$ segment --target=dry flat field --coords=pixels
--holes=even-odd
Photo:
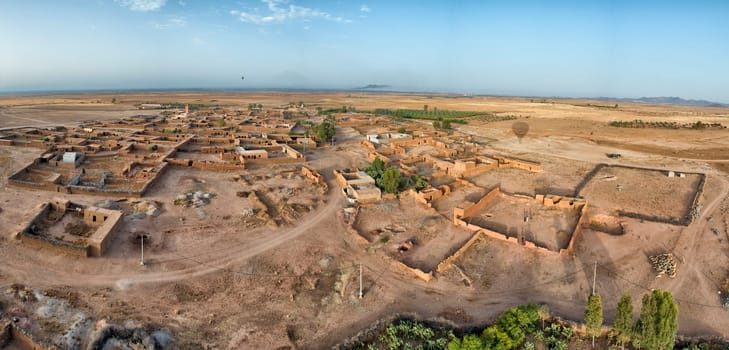
[[[34,192],[7,186],[7,177],[40,155],[40,150],[0,145],[0,291],[5,306],[21,302],[5,289],[15,283],[39,290],[51,290],[81,311],[120,324],[130,321],[169,331],[179,349],[322,349],[338,343],[377,320],[396,313],[414,312],[424,319],[444,319],[463,327],[488,323],[507,307],[531,302],[548,304],[556,315],[580,321],[591,285],[593,263],[598,262],[597,288],[604,299],[606,322],[612,322],[618,297],[626,291],[637,301],[645,291],[656,288],[672,291],[680,306],[679,334],[729,337],[729,319],[717,296],[718,287],[729,275],[729,196],[729,129],[631,129],[608,126],[609,121],[630,120],[720,123],[729,126],[729,109],[631,104],[605,109],[606,102],[582,100],[533,101],[529,99],[409,94],[245,92],[163,92],[0,97],[0,127],[74,125],[84,121],[116,119],[126,116],[157,114],[160,110],[140,110],[135,106],[143,102],[209,104],[244,110],[249,103],[262,103],[265,109],[300,101],[311,107],[333,108],[352,106],[359,110],[410,108],[486,112],[499,116],[512,115],[531,125],[528,134],[520,141],[511,130],[513,120],[497,121],[474,117],[463,125],[455,124],[453,134],[469,136],[491,153],[503,153],[543,163],[544,172],[533,173],[516,169],[499,169],[466,179],[480,187],[462,187],[427,208],[409,198],[393,199],[363,208],[354,226],[371,242],[365,249],[348,231],[339,214],[347,202],[332,178],[332,170],[369,164],[361,136],[350,127],[337,127],[338,143],[307,152],[307,164],[324,175],[329,185],[324,189],[278,168],[254,168],[241,172],[172,169],[142,200],[159,203],[162,212],[155,219],[126,217],[108,255],[100,258],[78,258],[25,246],[13,238],[39,204],[59,195],[52,192]],[[453,208],[464,200],[477,200],[495,184],[508,193],[575,195],[576,191],[590,203],[589,217],[570,257],[534,251],[500,241],[484,239],[454,262],[457,267],[426,283],[394,268],[391,257],[428,271],[470,237],[470,233],[452,225]],[[617,216],[620,209],[653,216],[687,216],[688,200],[698,181],[694,173],[707,174],[698,217],[688,227]],[[680,261],[676,278],[656,277],[646,256],[665,252],[674,253]],[[270,221],[247,220],[244,214],[253,204],[236,193],[255,190],[272,208]],[[580,191],[580,182],[600,163],[681,171],[689,176],[669,178],[661,172],[643,172],[606,166]],[[207,206],[193,209],[172,204],[179,195],[195,190],[215,194]],[[538,234],[570,230],[575,220],[547,215],[534,222],[545,227]],[[480,213],[482,221],[493,220],[494,211],[525,207],[517,199],[506,198]],[[141,232],[150,236],[147,265],[140,266],[136,238]],[[72,201],[93,204],[116,198],[66,194]],[[408,120],[394,124],[388,120],[393,132],[399,127],[428,127],[429,121]],[[364,299],[357,298],[360,264],[363,270]],[[516,226],[520,218],[503,215],[499,224]],[[120,202],[127,215],[135,213],[129,200]],[[397,250],[407,240],[415,243],[411,250]],[[606,153],[621,153],[621,159],[607,159]],[[560,247],[563,241],[545,242]],[[472,280],[466,286],[462,275]],[[611,231],[622,227],[622,235]]]

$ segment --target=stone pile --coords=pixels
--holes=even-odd
[[[177,196],[174,202],[175,205],[182,205],[188,207],[198,208],[209,204],[210,200],[214,195],[210,193],[208,193],[201,191],[190,192]]]
[[[663,275],[667,275],[668,277],[673,278],[676,276],[676,269],[677,263],[675,258],[673,254],[668,253],[664,254],[661,254],[649,257],[649,260],[654,270],[658,273],[658,277]]]

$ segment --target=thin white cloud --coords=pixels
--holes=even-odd
[[[364,4],[360,6],[360,12],[366,13],[370,13],[371,12],[371,8],[368,5]]]
[[[180,0],[179,2],[178,0],[178,4],[183,7],[184,7],[188,4],[184,1]]]
[[[165,5],[167,0],[114,0],[123,6],[127,7],[134,11],[144,12],[153,11],[159,10],[161,8]]]
[[[158,21],[151,22],[154,27],[158,29],[165,29],[185,27],[187,25],[187,21],[185,17],[177,16],[172,16],[162,22],[156,22]]]
[[[282,23],[295,20],[309,20],[318,19],[344,23],[348,23],[352,21],[342,17],[332,15],[327,12],[317,9],[300,6],[292,4],[287,5],[287,1],[283,0],[260,0],[267,5],[268,13],[259,13],[259,11],[250,12],[234,10],[230,11],[231,15],[236,16],[241,21],[258,25]]]

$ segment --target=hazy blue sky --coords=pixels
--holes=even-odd
[[[331,1],[278,0],[210,1],[180,0],[0,0],[0,91],[21,90],[157,88],[249,88],[282,87],[307,88],[352,88],[369,84],[386,84],[397,90],[555,96],[676,96],[729,102],[729,1],[507,1]]]

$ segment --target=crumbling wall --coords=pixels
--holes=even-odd
[[[482,237],[481,231],[476,231],[469,240],[465,243],[452,254],[439,263],[436,268],[436,273],[441,273],[451,266],[450,265],[462,255],[474,244],[479,241]]]
[[[45,251],[54,251],[68,254],[81,257],[88,257],[89,255],[88,246],[82,246],[63,241],[58,240],[51,238],[32,234],[24,232],[20,232],[18,236],[23,244],[39,248]]]
[[[30,246],[38,247],[44,250],[51,250],[65,253],[77,256],[88,257],[88,251],[87,247],[55,239],[51,237],[47,237],[33,234],[31,231],[32,226],[36,225],[53,209],[53,205],[48,202],[42,204],[38,209],[38,212],[18,234],[17,237],[23,243]],[[64,204],[59,204],[58,209],[62,209]]]
[[[374,161],[377,158],[379,158],[387,165],[391,164],[392,160],[388,157],[379,152],[375,151],[368,153],[368,158],[370,161]]]
[[[281,151],[289,157],[293,158],[294,159],[305,159],[305,156],[301,153],[292,147],[285,144],[281,144]]]
[[[365,146],[368,150],[373,151],[375,150],[375,147],[373,143],[367,140],[364,140],[360,143]],[[2,141],[1,139],[0,141]]]
[[[499,168],[516,168],[530,171],[535,172],[540,172],[544,170],[542,165],[536,162],[520,159],[511,157],[499,156],[495,155],[491,158],[497,159]]]
[[[473,216],[501,193],[500,189],[496,187],[488,193],[477,203],[465,202],[454,209],[453,218],[454,225],[465,228],[474,232],[480,232],[487,237],[515,244],[520,244],[516,237],[510,237],[503,233],[498,232],[473,224],[466,222],[463,218]],[[571,209],[580,210],[580,215],[567,247],[558,251],[562,255],[568,255],[572,252],[576,240],[581,234],[582,226],[586,220],[587,202],[573,198],[568,198],[573,201],[565,201],[564,204],[560,204],[562,197],[555,199],[550,199],[543,195],[537,195],[533,199],[538,202],[545,204],[544,202],[551,203],[556,207]],[[533,242],[524,240],[521,243],[525,248],[532,249],[536,251],[554,253],[554,252]],[[549,204],[544,205],[549,207]],[[523,196],[529,198],[533,197]]]
[[[474,215],[497,197],[499,196],[501,192],[499,187],[497,186],[490,191],[476,203],[469,202],[465,202],[455,208],[454,209],[454,223],[461,218],[465,217],[469,217]]]
[[[584,224],[587,219],[587,214],[586,216],[588,206],[586,201],[580,210],[580,216],[574,230],[571,235],[569,243],[565,249],[560,249],[560,254],[564,256],[568,256],[573,252],[575,243],[580,236],[581,238],[582,232],[582,228]]]
[[[432,271],[426,273],[418,268],[414,268],[409,266],[402,262],[386,255],[383,257],[387,260],[390,260],[390,266],[394,266],[398,269],[406,274],[410,274],[428,283],[433,277]]]
[[[302,175],[317,184],[322,185],[326,184],[324,177],[315,170],[307,167],[306,166],[302,166],[301,173]]]

